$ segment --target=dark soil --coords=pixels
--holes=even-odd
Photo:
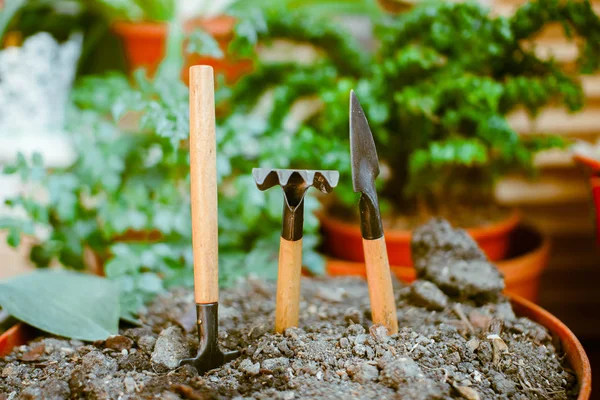
[[[395,282],[400,333],[389,336],[383,326],[371,324],[367,284],[361,279],[303,279],[300,327],[288,329],[283,335],[273,333],[275,284],[249,278],[234,289],[222,291],[220,299],[220,342],[223,349],[240,349],[242,357],[201,377],[192,367],[176,367],[179,359],[195,354],[195,318],[192,292],[184,289],[172,291],[157,299],[141,316],[144,326],[122,330],[121,335],[93,344],[55,338],[44,338],[19,348],[0,362],[0,399],[208,399],[212,398],[265,399],[442,399],[453,398],[476,399],[564,399],[577,397],[576,377],[568,367],[559,345],[544,328],[524,318],[515,317],[510,305],[500,292],[503,286],[502,277],[485,259],[467,236],[438,221],[416,232],[413,247],[420,278],[411,287]]]

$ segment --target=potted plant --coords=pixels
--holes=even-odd
[[[584,44],[578,64],[582,73],[593,71],[598,67],[596,52],[600,23],[588,2],[571,2],[563,4],[547,1],[535,1],[524,4],[511,18],[491,17],[487,9],[471,3],[443,3],[418,7],[412,11],[385,21],[378,32],[381,45],[367,76],[353,84],[369,119],[383,166],[380,199],[384,204],[385,225],[390,263],[400,266],[411,265],[409,246],[411,227],[434,215],[440,215],[468,229],[493,261],[506,257],[510,232],[516,228],[519,218],[512,210],[504,210],[493,203],[492,188],[496,179],[511,171],[520,170],[533,171],[532,157],[540,150],[562,145],[562,140],[552,136],[541,136],[530,139],[521,138],[508,124],[505,115],[517,108],[524,108],[533,115],[542,107],[552,102],[561,102],[570,112],[582,108],[583,94],[576,76],[568,73],[555,62],[539,59],[528,44],[546,24],[558,21],[564,25],[568,36],[581,35]],[[334,256],[355,261],[363,260],[360,231],[352,213],[354,197],[337,190],[338,201],[322,218],[328,248]],[[328,107],[324,107],[327,124],[319,126],[328,132],[345,131],[342,124],[329,126]]]
[[[502,277],[492,265],[483,266],[485,259],[472,240],[462,234],[451,241],[456,247],[446,245],[441,248],[445,255],[444,264],[478,262],[477,270],[451,267],[453,277],[463,276],[443,284],[430,274],[441,266],[428,256],[437,253],[435,238],[427,243],[420,241],[415,245],[429,248],[434,253],[419,251],[420,279],[411,286],[397,288],[398,323],[404,328],[391,336],[385,327],[370,320],[367,283],[359,279],[307,279],[303,281],[300,326],[287,329],[283,334],[272,332],[275,285],[258,279],[244,280],[236,287],[223,291],[220,301],[221,306],[219,344],[222,348],[244,350],[238,358],[200,374],[191,366],[180,366],[178,361],[192,354],[196,320],[186,321],[187,310],[194,306],[192,290],[179,288],[157,299],[141,313],[142,327],[117,326],[115,286],[103,279],[65,272],[39,271],[33,275],[0,282],[0,303],[14,312],[48,324],[42,329],[61,329],[63,338],[44,335],[33,341],[24,324],[0,337],[0,365],[5,378],[0,383],[0,395],[23,396],[34,393],[44,398],[59,394],[63,397],[88,397],[102,395],[110,399],[123,395],[146,398],[181,395],[188,398],[216,397],[294,397],[319,399],[332,393],[340,397],[380,398],[396,396],[412,398],[426,394],[429,398],[498,398],[514,396],[537,398],[539,393],[559,392],[567,398],[590,399],[591,373],[589,361],[579,341],[567,327],[546,311],[518,297],[509,300],[501,294]],[[449,230],[430,225],[437,234],[443,235]],[[472,366],[466,373],[462,368],[467,362]],[[22,378],[39,374],[35,381]],[[44,374],[50,364],[54,374]],[[518,364],[522,359],[527,359],[526,367]],[[477,277],[464,276],[466,270]]]
[[[173,72],[181,69],[181,37],[175,30],[170,33],[168,54],[152,80],[139,70],[132,81],[120,73],[84,77],[76,85],[72,94],[73,109],[66,123],[78,158],[68,166],[46,170],[43,157],[37,155],[30,160],[22,157],[4,168],[4,175],[19,175],[32,187],[47,194],[47,199],[34,197],[29,193],[20,193],[8,201],[8,205],[26,215],[0,219],[0,226],[9,232],[10,244],[17,245],[22,233],[32,234],[37,227],[38,243],[31,249],[30,258],[36,265],[46,266],[55,259],[64,266],[81,270],[94,264],[96,272],[118,281],[122,289],[122,315],[129,316],[147,300],[165,287],[191,281],[191,234],[189,210],[188,107],[188,89]],[[265,197],[257,192],[250,170],[262,162],[277,162],[274,157],[285,156],[274,149],[258,153],[257,148],[270,143],[276,132],[262,135],[266,126],[264,119],[246,114],[246,102],[233,102],[234,93],[224,84],[216,94],[225,112],[219,119],[219,165],[221,246],[221,278],[224,286],[251,272],[264,276],[273,276],[276,270],[281,211],[279,193],[273,192]],[[305,261],[313,272],[324,271],[324,259],[316,253],[318,222],[312,213],[319,205],[313,196],[306,200],[307,216],[304,227]],[[272,30],[284,29],[275,13],[268,18]],[[321,38],[326,39],[333,33],[327,29]],[[317,24],[313,23],[310,28],[320,35]]]
[[[188,36],[185,47],[185,61],[181,79],[187,81],[187,70],[191,65],[204,64],[213,66],[217,72],[223,73],[229,81],[233,81],[251,69],[251,63],[233,55],[244,56],[235,43],[231,44],[233,37],[246,36],[249,41],[255,42],[255,32],[265,28],[260,9],[273,6],[267,1],[258,1],[250,3],[233,0],[209,1],[205,0],[183,1],[170,1],[160,0],[146,1],[130,0],[122,2],[99,0],[97,5],[109,19],[113,21],[113,31],[122,38],[131,70],[144,66],[152,73],[165,55],[165,46],[169,22],[181,25]],[[288,0],[278,5],[281,11],[312,8],[321,13],[333,10],[344,13],[356,13],[369,8],[366,0],[341,1],[337,0],[300,2],[296,0]]]
[[[181,72],[182,79],[186,80],[187,68],[195,64],[209,64],[232,81],[249,68],[248,62],[235,60],[228,56],[227,47],[233,37],[236,20],[232,15],[232,6],[235,0],[207,1],[203,0],[187,1],[171,1],[159,0],[145,1],[131,0],[116,2],[108,0],[100,0],[88,3],[91,9],[103,15],[111,24],[113,32],[122,40],[126,57],[131,72],[140,67],[146,68],[150,74],[154,73],[166,54],[167,37],[169,29],[182,29],[188,37],[184,44],[184,67]]]
[[[563,72],[556,63],[543,61],[534,56],[525,44],[543,25],[564,14],[574,30],[588,36],[587,47],[592,48],[598,18],[589,12],[588,2],[554,7],[552,14],[543,14],[547,6],[543,1],[526,5],[510,19],[490,17],[486,9],[473,4],[444,4],[426,5],[406,14],[386,20],[376,33],[382,44],[375,54],[366,51],[342,28],[331,21],[320,21],[317,28],[295,24],[293,14],[274,22],[281,35],[296,43],[307,43],[315,56],[301,60],[261,58],[263,47],[259,45],[253,73],[236,84],[231,98],[238,109],[256,110],[266,122],[260,133],[271,156],[261,166],[338,169],[343,179],[349,179],[347,103],[349,90],[354,88],[363,104],[376,140],[382,167],[380,198],[386,219],[386,238],[401,242],[400,247],[388,242],[388,253],[399,277],[414,276],[414,272],[398,270],[410,266],[410,226],[439,213],[468,228],[470,232],[494,261],[505,258],[512,242],[518,242],[523,234],[515,231],[520,217],[512,210],[505,210],[495,205],[492,196],[493,182],[504,174],[518,169],[533,172],[532,158],[541,149],[564,145],[560,139],[552,136],[523,139],[507,124],[506,115],[516,107],[524,107],[533,113],[551,101],[558,100],[574,111],[581,107],[582,95],[577,79]],[[320,216],[326,237],[324,250],[335,257],[353,261],[345,266],[346,273],[363,274],[361,238],[355,215],[357,197],[349,186],[342,186],[334,192],[335,204],[325,204],[327,211]],[[540,276],[549,255],[549,242],[538,233],[532,236],[525,230],[531,246],[500,267],[515,280],[509,279],[509,288],[522,287],[522,294],[535,299]],[[594,51],[582,52],[582,72],[595,69]],[[467,34],[472,24],[483,27],[487,38]],[[465,51],[458,46],[479,46],[476,53]],[[449,40],[435,29],[441,29],[456,39]],[[394,231],[393,225],[404,225],[406,230]]]

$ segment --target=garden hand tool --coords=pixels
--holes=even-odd
[[[379,174],[378,158],[372,134],[363,110],[355,94],[351,90],[350,101],[350,137],[353,191],[361,193],[359,205],[363,243],[373,322],[386,326],[391,334],[398,333],[398,324],[390,270],[377,195],[375,187],[375,179]]]
[[[199,342],[198,353],[195,358],[181,360],[180,365],[189,364],[194,365],[200,374],[216,368],[238,356],[239,351],[222,353],[217,344],[218,326],[218,243],[216,149],[214,88],[213,68],[209,66],[199,65],[190,67],[190,166],[192,234],[194,266],[194,282]]]
[[[283,189],[284,197],[282,232],[280,241],[276,305],[276,312],[275,331],[281,333],[287,328],[298,325],[300,294],[300,282],[302,262],[302,246],[304,203],[305,192],[312,186],[324,193],[330,193],[339,181],[339,173],[335,171],[297,170],[281,169],[253,168],[253,175],[259,189],[264,191],[276,185],[280,185]]]

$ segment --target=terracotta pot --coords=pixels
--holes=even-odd
[[[559,338],[565,352],[570,365],[575,372],[578,379],[579,391],[578,400],[585,400],[590,399],[592,386],[592,376],[590,363],[583,347],[577,338],[570,329],[554,316],[544,309],[523,298],[516,296],[511,296],[511,302],[516,315],[528,318],[547,328],[554,336]]]
[[[595,211],[596,233],[596,240],[598,245],[600,246],[600,176],[595,176],[590,179],[590,181],[592,192],[592,198],[594,206]]]
[[[129,67],[131,71],[144,66],[152,75],[164,57],[165,53],[168,24],[160,22],[115,22],[112,27],[113,31],[122,39]],[[184,43],[184,51],[185,63],[181,75],[183,81],[188,83],[188,70],[190,66],[201,64],[212,65],[216,73],[223,73],[229,81],[233,81],[251,69],[251,62],[246,60],[238,61],[226,58],[217,59],[196,54],[188,54],[185,50],[186,45]],[[225,54],[229,43],[233,36],[233,30],[235,23],[235,18],[228,16],[220,16],[208,19],[195,19],[188,22],[183,29],[188,33],[199,27],[213,36],[217,41]]]
[[[552,334],[560,339],[570,365],[576,373],[580,390],[577,400],[586,400],[590,398],[591,394],[591,370],[588,358],[582,346],[574,334],[559,320],[547,311],[532,303],[518,296],[511,296],[511,302],[515,312],[519,316],[526,317],[540,324],[548,329]],[[35,337],[36,330],[22,323],[20,323],[4,333],[0,337],[0,357],[9,353],[14,347],[26,344]]]
[[[592,197],[592,202],[594,207],[595,215],[596,237],[597,244],[600,246],[600,160],[586,156],[582,154],[575,153],[573,157],[575,161],[584,166],[590,178],[590,185]]]
[[[359,262],[364,262],[364,257],[362,245],[362,238],[359,225],[341,221],[324,213],[319,216],[324,234],[324,247],[330,255],[340,259]],[[505,219],[496,223],[466,230],[487,255],[490,260],[497,261],[504,259],[507,255],[509,247],[509,238],[511,233],[517,226],[520,220],[520,214],[515,210]],[[410,251],[411,231],[386,229],[385,234],[387,248],[390,264],[394,265],[411,266],[412,262]]]
[[[0,358],[10,353],[13,348],[27,343],[39,335],[39,331],[36,329],[24,323],[18,323],[9,329],[0,336]]]
[[[521,296],[532,301],[537,301],[541,274],[547,265],[551,246],[549,238],[543,236],[533,229],[525,226],[521,226],[510,235],[508,254],[511,256],[505,260],[495,263],[504,275],[507,292]],[[336,276],[349,275],[366,277],[366,271],[364,263],[347,261],[334,258],[327,258],[326,270],[329,275]],[[416,279],[416,273],[413,266],[391,266],[392,271],[399,280],[409,283]]]

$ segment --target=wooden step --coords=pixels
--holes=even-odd
[[[519,176],[509,176],[504,178],[496,184],[495,194],[497,199],[503,204],[511,205],[516,204],[522,205],[529,204],[553,204],[560,203],[564,204],[581,203],[587,200],[590,194],[590,190],[587,181],[582,172],[575,169],[566,169],[562,171],[554,171],[551,173],[544,173],[534,179],[529,179]]]
[[[508,117],[510,125],[517,131],[522,134],[558,134],[567,136],[580,137],[582,136],[592,138],[600,135],[600,107],[596,106],[591,106],[585,108],[582,112],[571,114],[562,108],[552,107],[547,108],[541,111],[535,120],[530,117],[525,110],[517,110],[511,113]]]

